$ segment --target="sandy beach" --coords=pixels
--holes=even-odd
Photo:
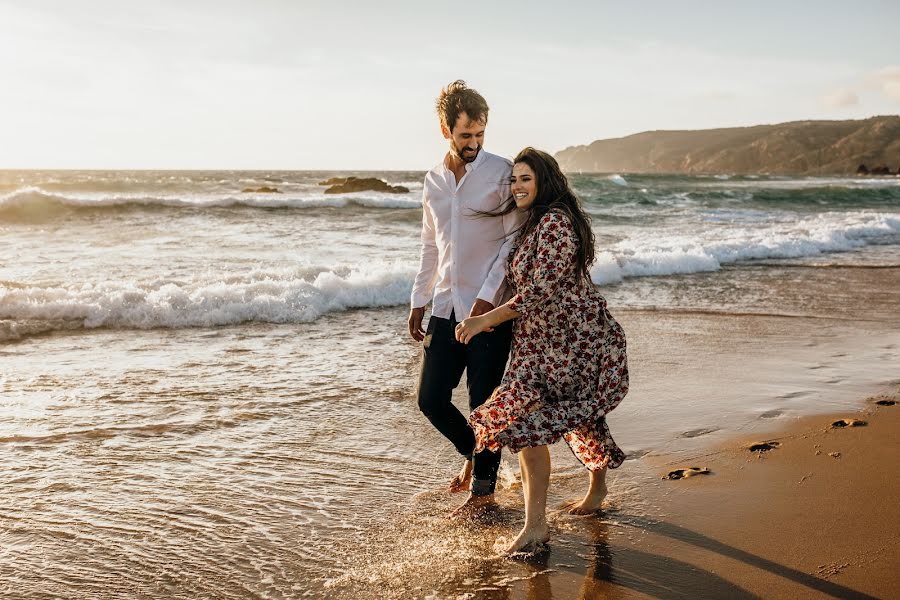
[[[650,471],[641,493],[656,496],[661,508],[658,518],[633,515],[627,507],[612,509],[599,519],[570,525],[588,540],[582,548],[548,560],[545,573],[537,575],[524,587],[524,598],[560,598],[894,598],[899,592],[896,524],[900,515],[896,501],[897,484],[892,472],[900,458],[895,440],[900,430],[900,413],[895,406],[876,405],[900,400],[895,394],[868,398],[862,410],[807,417],[769,435],[738,438],[695,455],[646,457]],[[835,427],[831,424],[846,419],[866,422],[865,426]],[[762,442],[775,447],[768,451],[752,451],[748,448]],[[672,481],[666,476],[685,470],[692,475]]]
[[[900,461],[900,447],[895,443],[900,430],[899,395],[889,393],[864,399],[859,410],[800,418],[785,428],[738,438],[693,455],[646,457],[650,467],[659,477],[678,476],[682,471],[690,476],[677,480],[663,480],[653,488],[662,498],[663,515],[658,520],[630,519],[625,515],[615,516],[623,524],[608,542],[645,558],[645,562],[633,565],[633,576],[590,583],[594,593],[622,592],[622,596],[800,598],[829,596],[843,598],[894,598],[900,594],[900,559],[897,554],[898,486],[894,473]],[[639,541],[630,541],[621,529],[636,528],[642,532]],[[653,578],[654,565],[673,576]]]
[[[736,311],[625,309],[617,313],[628,335],[633,388],[620,411],[614,411],[608,421],[630,455],[623,466],[609,475],[610,493],[601,513],[592,518],[570,516],[559,508],[584,492],[585,474],[563,444],[554,445],[550,496],[552,540],[549,553],[518,561],[495,557],[494,541],[516,533],[523,515],[520,482],[511,456],[498,497],[502,509],[494,522],[462,524],[447,521],[447,508],[461,501],[437,489],[420,493],[401,512],[365,536],[366,558],[326,585],[327,593],[343,597],[558,599],[567,598],[889,598],[898,595],[897,482],[891,474],[898,463],[897,437],[900,420],[900,378],[900,334],[894,313],[900,269],[828,269],[789,278],[785,275],[741,283],[758,306]],[[832,426],[845,420],[866,422],[861,426]],[[846,286],[834,287],[834,275],[841,275]],[[687,476],[668,478],[681,469]],[[452,465],[442,475],[449,480]]]
[[[896,441],[900,428],[900,380],[881,367],[881,374],[895,377],[872,389],[873,395],[844,397],[845,410],[785,417],[786,410],[758,408],[759,418],[742,433],[716,431],[716,414],[697,414],[698,428],[686,431],[661,451],[634,452],[622,468],[610,473],[611,491],[603,511],[594,517],[570,517],[560,507],[583,492],[584,476],[564,447],[556,446],[550,496],[552,540],[549,552],[516,560],[495,557],[494,540],[514,534],[523,516],[519,476],[510,470],[498,497],[502,509],[494,522],[461,524],[446,520],[446,507],[459,501],[438,490],[419,494],[404,515],[366,536],[367,559],[326,585],[327,592],[342,597],[362,596],[452,598],[893,598],[900,593],[897,524],[900,517],[894,473],[900,454]],[[781,363],[782,371],[771,372],[768,393],[780,392],[781,403],[801,401],[804,394],[790,391],[788,372],[799,370],[804,356],[784,350],[762,359],[748,346],[735,358],[719,343],[695,368],[702,373],[697,385],[715,388],[720,400],[730,378],[735,399],[750,398],[761,388],[739,381],[741,356],[745,376],[757,380],[766,372],[767,360]],[[663,353],[674,339],[690,354],[701,344],[672,334],[673,329],[704,331],[712,319],[723,328],[760,333],[770,327],[791,328],[768,317],[737,317],[730,323],[721,316],[671,315],[654,317],[655,346]],[[691,376],[662,361],[651,370],[669,369],[669,380],[684,395]],[[813,357],[824,358],[828,350],[811,343]],[[632,314],[632,332],[642,331],[639,318]],[[833,325],[819,332],[827,337],[836,335]],[[654,381],[667,381],[656,371]],[[633,335],[639,349],[641,336]]]

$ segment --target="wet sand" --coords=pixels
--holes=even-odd
[[[622,300],[630,283],[608,290],[628,336],[632,390],[608,421],[630,459],[610,475],[610,494],[602,514],[591,519],[552,513],[553,542],[549,553],[523,562],[494,558],[494,542],[519,531],[524,513],[515,457],[505,453],[497,515],[488,523],[455,523],[446,516],[463,498],[446,493],[446,485],[459,466],[459,457],[418,411],[413,393],[420,349],[405,336],[405,306],[336,313],[309,324],[263,324],[207,329],[27,332],[0,348],[0,440],[4,454],[0,466],[0,597],[23,598],[528,598],[773,598],[897,596],[890,578],[898,570],[889,536],[895,529],[895,427],[882,431],[896,407],[879,407],[866,427],[821,431],[835,419],[852,417],[871,393],[898,393],[900,268],[842,269],[799,269],[762,283],[741,269],[664,279],[668,290],[734,289],[746,304],[715,311],[689,297],[669,306],[633,306]],[[550,508],[583,495],[587,476],[564,444],[554,445]],[[860,448],[824,445],[816,456],[806,431],[830,441],[859,439]],[[661,478],[671,470],[696,466],[712,473],[674,481]],[[744,446],[776,438],[781,447],[756,457]],[[465,385],[460,386],[455,401],[465,407]]]
[[[442,456],[444,474],[407,503],[366,524],[366,531],[346,552],[364,548],[363,557],[316,591],[327,597],[539,599],[598,598],[884,598],[899,597],[896,522],[900,522],[894,473],[899,462],[900,404],[882,407],[870,401],[871,394],[886,394],[899,401],[898,322],[885,316],[893,278],[882,281],[884,303],[863,304],[853,317],[830,311],[802,314],[744,314],[642,309],[618,311],[628,335],[633,388],[623,405],[610,415],[611,429],[630,456],[623,466],[609,474],[610,493],[600,514],[592,517],[570,516],[559,507],[583,494],[587,477],[563,443],[550,448],[553,464],[549,500],[552,541],[549,553],[517,561],[496,556],[495,541],[516,534],[525,516],[515,458],[506,454],[497,498],[501,508],[487,523],[449,522],[447,512],[463,500],[442,490],[458,465],[451,453]],[[830,427],[838,419],[864,419],[866,427]],[[677,479],[665,478],[671,471],[694,468],[701,472]],[[769,451],[750,451],[750,445],[775,441]],[[423,440],[440,446],[422,424]],[[462,393],[456,394],[459,407],[466,404]],[[785,302],[784,313],[796,308]]]
[[[343,598],[380,589],[383,597],[572,599],[576,598],[892,598],[900,596],[897,524],[900,520],[896,467],[900,462],[900,390],[895,390],[860,401],[860,409],[799,418],[779,429],[742,436],[694,452],[652,453],[629,463],[628,489],[617,487],[617,473],[611,473],[611,494],[600,515],[579,518],[560,511],[560,488],[570,495],[582,485],[580,474],[554,475],[551,486],[551,547],[547,553],[515,560],[493,557],[492,540],[515,532],[521,521],[520,488],[515,480],[498,494],[502,508],[491,523],[451,523],[443,516],[447,495],[437,493],[419,495],[416,513],[367,539],[372,551],[365,563],[329,584],[328,591]],[[422,560],[414,578],[402,565],[404,556],[418,553]],[[694,468],[697,473],[672,480],[669,474]],[[841,427],[834,422],[865,422]],[[761,443],[770,450],[750,450]],[[393,554],[397,570],[389,570]]]
[[[542,584],[557,598],[654,597],[677,598],[900,598],[900,562],[897,524],[900,520],[896,469],[900,461],[900,395],[894,393],[866,399],[861,410],[805,417],[769,434],[740,437],[700,452],[680,455],[648,455],[644,460],[659,479],[645,484],[641,493],[655,495],[661,510],[657,518],[634,514],[624,506],[580,527],[593,534],[592,563],[585,569],[559,569]],[[565,563],[565,557],[555,557],[550,563]],[[876,402],[897,404],[883,407]]]

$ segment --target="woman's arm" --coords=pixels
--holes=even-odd
[[[467,318],[462,322],[457,324],[455,332],[457,341],[467,344],[476,335],[482,332],[494,330],[493,328],[505,322],[519,317],[521,315],[510,307],[511,301],[510,301],[480,316]]]
[[[541,218],[536,231],[537,240],[534,257],[529,259],[531,275],[514,296],[505,304],[479,317],[465,320],[457,326],[456,335],[458,341],[466,343],[479,333],[492,330],[495,326],[534,310],[551,301],[562,282],[572,277],[578,245],[577,237],[569,219],[561,213],[552,210]]]

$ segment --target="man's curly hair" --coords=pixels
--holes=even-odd
[[[489,108],[484,98],[476,91],[468,87],[464,80],[456,80],[442,89],[441,94],[437,97],[436,108],[442,125],[446,126],[448,130],[452,131],[460,114],[465,113],[473,121],[487,123]]]

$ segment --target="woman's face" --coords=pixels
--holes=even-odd
[[[529,165],[523,162],[514,164],[510,181],[511,185],[511,190],[516,204],[519,209],[526,210],[531,207],[536,197],[537,191],[537,184],[535,174]]]

